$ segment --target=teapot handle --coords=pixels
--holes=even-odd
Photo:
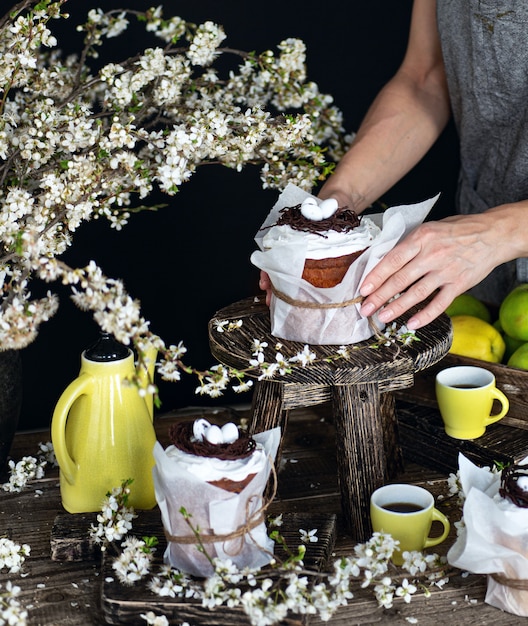
[[[73,484],[75,480],[76,468],[76,464],[71,457],[67,448],[65,435],[66,431],[66,423],[70,409],[76,399],[85,392],[92,385],[93,377],[83,372],[78,378],[71,382],[62,394],[58,401],[53,414],[51,428],[51,436],[55,454],[58,463],[61,471],[68,483]]]

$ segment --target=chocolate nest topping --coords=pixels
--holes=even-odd
[[[302,215],[301,208],[301,204],[291,207],[284,207],[280,212],[280,216],[275,225],[288,225],[295,230],[317,234],[326,237],[326,232],[330,230],[340,232],[347,232],[359,226],[361,222],[361,218],[352,210],[347,207],[338,208],[334,214],[329,218],[317,221],[307,219]]]
[[[518,480],[519,478],[528,476],[528,464],[522,465],[513,464],[501,470],[501,485],[498,493],[503,497],[509,500],[519,507],[524,508],[528,508],[528,491],[521,488],[518,484]]]
[[[239,437],[235,442],[228,444],[212,444],[207,441],[196,441],[193,437],[193,427],[194,421],[185,421],[173,425],[169,430],[169,437],[171,442],[182,451],[193,455],[207,457],[213,457],[225,460],[234,460],[246,458],[252,454],[256,447],[256,443],[254,439],[239,429]]]

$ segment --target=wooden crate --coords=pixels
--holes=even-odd
[[[101,587],[100,606],[105,618],[105,624],[125,624],[131,626],[145,624],[139,614],[151,611],[169,616],[174,624],[188,621],[193,624],[205,624],[217,626],[249,625],[249,621],[241,608],[222,607],[221,611],[213,612],[202,606],[198,600],[163,597],[157,596],[150,591],[146,582],[142,581],[130,587],[119,584],[112,566],[113,557],[104,552],[101,564]],[[304,563],[307,569],[314,572],[325,571],[334,549],[337,531],[337,515],[332,513],[300,512],[285,512],[280,532],[288,545],[295,549],[300,541],[299,529],[317,529],[318,543],[307,543]],[[95,560],[101,556],[101,551],[90,541],[88,530],[91,524],[95,523],[97,514],[77,514],[61,513],[56,518],[52,529],[51,542],[52,561],[70,562]],[[138,518],[134,523],[134,534],[139,537],[155,535],[159,541],[152,570],[156,572],[162,564],[162,557],[166,544],[159,508],[149,511],[138,511]],[[274,554],[283,560],[289,556],[278,543]],[[299,626],[308,624],[308,618],[298,619]],[[273,570],[267,568],[269,575],[273,577]]]
[[[442,472],[455,472],[458,468],[458,454],[462,453],[476,464],[489,465],[497,461],[504,463],[518,462],[528,455],[528,371],[521,370],[452,354],[448,354],[436,364],[416,374],[413,387],[396,392],[398,424],[401,447],[406,460],[413,461]],[[508,397],[510,404],[509,412],[502,420],[489,426],[483,436],[473,440],[457,440],[446,435],[435,397],[435,374],[442,369],[457,365],[471,365],[483,367],[493,372],[496,378],[496,384]]]
[[[154,595],[143,580],[130,588],[118,583],[111,565],[112,559],[104,555],[102,563],[101,586],[101,608],[107,624],[139,626],[145,622],[138,616],[149,611],[162,614],[169,618],[171,624],[188,623],[213,626],[249,626],[250,622],[241,607],[231,608],[224,605],[220,611],[212,611],[204,606],[197,599],[163,597]],[[307,569],[316,572],[323,571],[327,565],[334,547],[336,536],[336,514],[309,513],[285,513],[280,531],[288,546],[296,547],[299,543],[299,528],[309,529],[317,527],[319,542],[307,544],[304,562]],[[160,544],[156,553],[153,570],[161,565],[165,543],[159,513],[157,526],[153,524],[151,518],[145,528],[151,533],[158,536]],[[291,622],[302,626],[308,624],[308,616],[298,616],[298,619]],[[281,547],[277,545],[276,555],[280,560],[288,557]],[[264,568],[272,578],[273,570]]]

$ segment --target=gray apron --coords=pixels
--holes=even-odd
[[[456,202],[459,213],[479,213],[500,204],[528,199],[528,2],[521,0],[437,0],[437,18],[453,113],[460,141],[460,154],[461,164]],[[517,282],[528,282],[528,259],[524,258],[500,266],[471,291],[476,295],[489,303],[498,304]],[[526,228],[523,212],[519,211],[519,228]]]

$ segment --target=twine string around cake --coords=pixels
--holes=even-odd
[[[514,579],[510,578],[503,574],[497,573],[491,573],[490,576],[498,583],[505,586],[518,590],[528,590],[528,579]]]
[[[322,309],[343,308],[357,304],[360,304],[365,298],[360,296],[337,303],[332,302],[324,303],[295,299],[271,285],[271,291],[277,298],[292,306],[301,308],[314,309]],[[381,339],[386,340],[387,338],[381,334],[380,330],[373,320],[371,316],[367,317],[370,327],[377,339]]]
[[[273,460],[269,456],[270,467],[270,471],[272,479],[272,489],[270,497],[266,498],[255,494],[248,498],[246,502],[246,510],[245,514],[246,522],[231,532],[223,534],[215,534],[214,532],[207,534],[196,533],[192,535],[173,535],[164,527],[164,531],[167,541],[184,545],[191,545],[200,542],[201,544],[224,543],[232,541],[236,539],[241,539],[237,552],[229,552],[230,556],[235,556],[243,549],[243,538],[247,535],[252,539],[251,531],[265,521],[265,514],[269,506],[275,497],[277,489],[277,475]],[[250,514],[251,503],[257,498],[262,498],[262,505],[252,514]]]
[[[290,305],[301,308],[320,309],[343,308],[356,304],[360,304],[363,300],[363,296],[359,296],[348,300],[336,303],[332,302],[324,303],[312,302],[296,299],[289,296],[285,293],[277,289],[272,284],[271,291],[276,297]]]

